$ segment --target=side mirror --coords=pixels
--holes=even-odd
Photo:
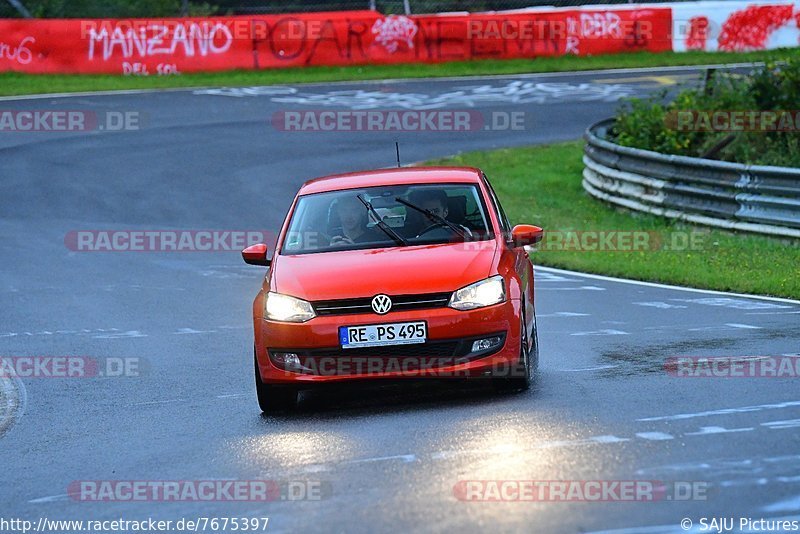
[[[270,266],[270,261],[267,257],[267,245],[263,244],[256,244],[245,248],[242,252],[242,257],[245,263],[252,265],[265,266]]]
[[[515,226],[512,230],[511,235],[511,240],[514,247],[521,247],[535,244],[542,240],[544,232],[542,228],[536,226],[524,224],[520,224]]]

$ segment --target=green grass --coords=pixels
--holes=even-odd
[[[762,61],[800,54],[800,49],[786,49],[778,51],[762,51],[742,53],[700,52],[675,53],[671,52],[657,53],[643,52],[583,57],[569,56],[508,60],[483,60],[427,64],[377,65],[336,67],[314,67],[252,71],[239,70],[211,73],[189,73],[176,76],[71,75],[37,75],[17,73],[0,73],[0,96],[15,95],[109,90],[228,86],[251,86],[277,84],[405,78],[556,72],[617,68],[712,64],[717,63]]]
[[[547,230],[570,231],[655,231],[668,244],[672,237],[694,232],[697,239],[694,250],[591,251],[568,250],[554,250],[555,246],[547,245],[532,253],[533,263],[613,276],[719,290],[794,298],[800,298],[800,242],[746,234],[736,234],[678,223],[664,218],[614,208],[589,196],[581,186],[582,160],[582,142],[577,141],[551,145],[469,153],[428,163],[435,164],[476,166],[483,169],[490,178],[512,222],[537,224]]]

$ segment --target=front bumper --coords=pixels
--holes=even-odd
[[[264,383],[314,383],[395,378],[418,378],[422,377],[453,378],[478,377],[501,373],[519,361],[520,347],[520,301],[509,300],[500,304],[475,310],[460,311],[449,308],[441,308],[396,312],[381,316],[374,314],[364,314],[319,316],[305,323],[283,323],[260,319],[256,324],[256,354],[261,378]],[[377,347],[373,355],[369,349],[357,349],[339,350],[338,327],[403,322],[426,321],[428,341],[424,344],[395,346]],[[296,353],[308,365],[306,370],[287,370],[274,361],[275,353]],[[502,344],[489,350],[471,353],[468,348],[474,340],[501,335]]]

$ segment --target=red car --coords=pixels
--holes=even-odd
[[[542,239],[542,228],[529,225],[511,226],[484,172],[474,168],[431,167],[378,170],[325,177],[304,183],[294,200],[282,228],[271,261],[265,244],[254,245],[241,252],[247,264],[270,266],[253,306],[255,338],[255,379],[259,404],[263,412],[286,410],[296,404],[298,391],[323,383],[413,377],[487,377],[502,389],[528,389],[538,366],[538,346],[534,301],[533,267],[525,247]]]

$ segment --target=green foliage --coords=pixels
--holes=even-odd
[[[718,159],[743,163],[800,167],[800,134],[797,130],[783,131],[693,131],[681,126],[678,118],[680,112],[749,111],[763,111],[790,112],[794,118],[800,107],[800,59],[791,58],[779,63],[771,61],[747,75],[714,74],[700,87],[682,90],[670,101],[666,102],[666,92],[645,100],[632,98],[617,114],[614,129],[616,140],[621,145],[651,150],[664,153],[700,157],[706,156],[714,147],[729,141],[716,155]]]
[[[525,147],[468,153],[427,163],[432,164],[477,166],[486,172],[513,224],[526,223],[536,224],[553,233],[570,231],[647,232],[664,245],[646,250],[558,250],[540,245],[532,255],[533,263],[607,275],[727,291],[800,298],[800,241],[704,228],[644,213],[632,213],[601,202],[586,194],[581,185],[583,146],[580,141],[545,146]],[[682,247],[680,236],[692,235],[694,246]]]

